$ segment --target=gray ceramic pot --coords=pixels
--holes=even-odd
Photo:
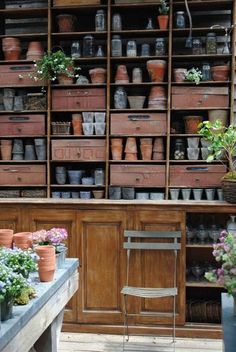
[[[123,187],[122,190],[122,198],[127,200],[131,200],[135,198],[135,192],[134,187]]]
[[[109,199],[111,199],[116,200],[121,199],[121,187],[117,186],[110,186],[109,189]]]

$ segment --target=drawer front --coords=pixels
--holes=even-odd
[[[135,165],[111,165],[110,170],[110,185],[132,186],[137,187],[135,186],[156,187],[165,187],[165,166],[161,165],[150,166],[144,165],[137,166]]]
[[[166,122],[166,114],[150,114],[111,114],[111,134],[117,135],[130,134],[136,135],[136,134],[141,136],[144,135],[162,134],[165,135],[167,131]]]
[[[54,0],[53,3],[54,6],[62,6],[85,5],[98,5],[100,4],[100,0]]]
[[[54,90],[52,94],[52,110],[77,109],[105,109],[106,106],[105,91],[104,89],[92,89],[88,90],[72,90],[63,92]]]
[[[41,86],[43,85],[42,81],[36,81],[32,78],[29,77],[29,74],[33,74],[34,70],[35,70],[33,65],[29,64],[25,65],[4,65],[0,66],[0,85],[9,85],[13,84],[18,86],[19,85],[24,85]]]
[[[210,165],[206,166],[198,165],[187,165],[185,166],[170,166],[170,186],[173,187],[179,186],[184,187],[220,187],[222,177],[223,177],[226,172],[226,167],[222,165]]]
[[[0,136],[11,136],[32,135],[30,136],[39,135],[45,135],[45,116],[43,115],[4,115],[0,116]]]
[[[18,165],[17,164],[13,166],[5,165],[1,165],[0,168],[0,184],[3,185],[46,185],[46,169],[45,165],[28,165],[26,166]]]

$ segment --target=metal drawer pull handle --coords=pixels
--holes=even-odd
[[[28,116],[11,116],[10,115],[9,120],[14,121],[26,121],[30,119]]]
[[[128,115],[128,119],[132,121],[145,120],[146,120],[150,119],[150,115]]]
[[[209,171],[208,167],[187,167],[186,170],[189,171],[197,171],[195,172],[200,171]]]
[[[10,70],[16,71],[23,70],[29,70],[33,68],[29,65],[24,65],[26,66],[12,66],[11,65]]]

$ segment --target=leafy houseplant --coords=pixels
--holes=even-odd
[[[192,68],[186,72],[185,75],[185,79],[192,82],[196,82],[195,83],[197,86],[200,82],[202,78],[202,74],[200,70],[197,68]]]
[[[159,16],[157,16],[159,25],[159,28],[163,30],[167,29],[168,25],[168,21],[169,17],[168,15],[169,11],[169,6],[167,6],[167,4],[166,0],[161,0],[160,3],[160,5],[158,9],[159,11]]]
[[[73,59],[65,54],[62,50],[59,50],[55,52],[47,52],[40,60],[36,61],[35,66],[36,70],[32,78],[36,81],[40,80],[47,81],[47,80],[54,81],[62,75],[69,79],[73,82],[73,78],[76,77],[76,72],[80,69],[75,66]]]
[[[224,176],[222,180],[222,186],[225,200],[232,203],[236,203],[236,145],[236,126],[232,125],[226,127],[222,125],[221,121],[217,120],[213,123],[209,121],[205,121],[200,124],[198,133],[205,139],[210,142],[210,146],[208,148],[211,152],[207,159],[207,162],[212,162],[215,158],[219,158],[223,155],[227,159],[228,163],[228,172]]]

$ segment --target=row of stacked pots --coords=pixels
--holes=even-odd
[[[20,39],[13,37],[6,37],[2,39],[2,48],[4,55],[5,60],[10,60],[8,61],[15,60],[20,60],[21,54],[21,44]],[[40,59],[43,55],[44,53],[44,49],[41,42],[37,41],[31,41],[29,43],[26,55],[26,59],[29,60],[36,60]]]

